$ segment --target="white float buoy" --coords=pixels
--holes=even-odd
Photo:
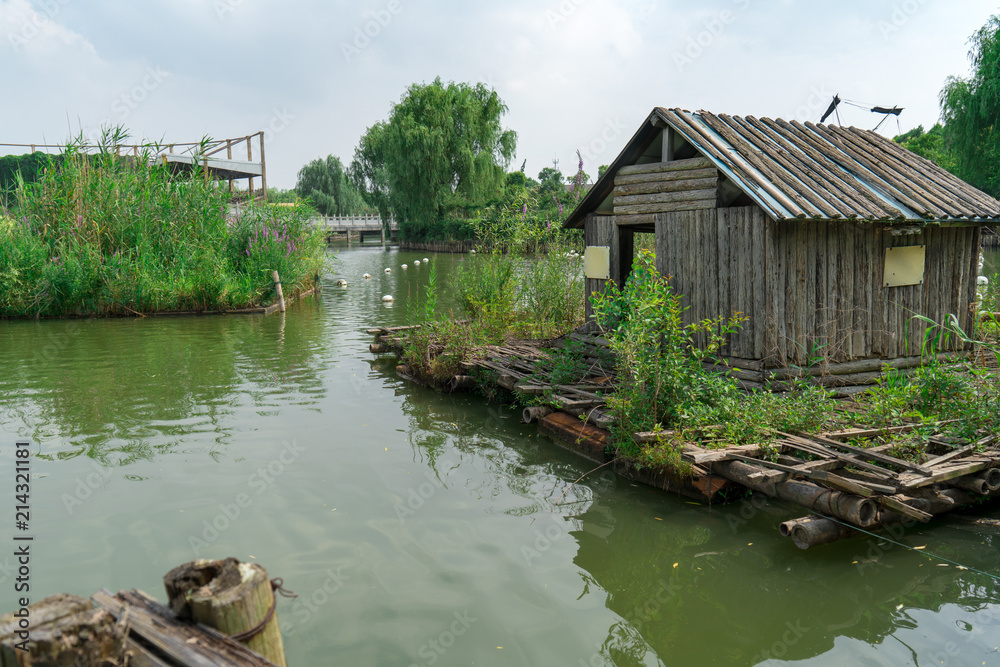
[[[381,300],[384,302],[390,302],[394,301],[394,300],[393,296],[389,295],[384,295]]]
[[[364,279],[369,279],[371,278],[370,274],[366,273],[362,275]]]
[[[415,266],[419,266],[421,262],[419,261],[421,260],[414,260],[414,264]]]
[[[344,279],[339,279],[336,281],[336,285],[339,286],[344,287],[342,286],[347,286],[348,282]]]
[[[469,253],[474,255],[475,253],[476,255],[476,250],[474,249],[470,249]]]
[[[391,268],[385,268],[384,271],[386,274],[391,273]]]
[[[981,275],[977,277],[977,285],[984,286],[988,286],[989,284],[989,278]]]
[[[426,263],[429,262],[429,259],[425,257],[422,261]]]
[[[408,267],[408,265],[404,263],[404,264],[401,265],[402,270],[403,269],[407,269]]]

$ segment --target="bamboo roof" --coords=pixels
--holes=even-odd
[[[895,223],[968,223],[995,224],[1000,221],[1000,202],[927,160],[872,131],[855,128],[748,116],[744,117],[657,107],[604,174],[563,224],[567,227],[582,227],[583,216],[594,211],[613,191],[615,174],[623,166],[636,163],[665,126],[669,126],[775,220],[801,219],[816,220],[849,219]]]

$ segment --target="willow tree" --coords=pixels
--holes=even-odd
[[[942,116],[956,163],[957,173],[961,178],[995,196],[1000,196],[1000,17],[992,16],[987,23],[970,38],[971,48],[969,54],[973,71],[969,78],[949,77],[940,95]]]
[[[315,159],[306,165],[298,172],[295,190],[300,197],[309,199],[320,213],[327,216],[344,215],[352,215],[366,212],[368,208],[360,192],[356,189],[352,180],[338,157],[330,155],[325,159]]]
[[[389,118],[369,128],[356,149],[352,170],[372,205],[382,209],[391,209],[399,221],[401,235],[406,238],[437,236],[435,230],[453,210],[471,207],[497,197],[502,189],[507,167],[515,151],[516,133],[501,126],[501,119],[508,109],[496,93],[482,84],[449,83],[445,86],[438,77],[432,84],[414,84],[391,110]]]

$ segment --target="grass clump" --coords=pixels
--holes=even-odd
[[[289,292],[311,283],[324,260],[323,237],[307,225],[308,211],[303,207],[276,207],[250,204],[237,212],[230,210],[228,192],[197,173],[187,177],[172,175],[166,166],[150,163],[149,153],[126,159],[115,155],[113,146],[105,142],[96,153],[86,153],[73,145],[34,183],[19,182],[14,205],[0,220],[0,316],[128,315],[161,311],[210,310],[256,306],[274,298],[270,271],[277,270]]]
[[[746,394],[734,380],[708,368],[728,338],[746,318],[739,314],[684,325],[680,297],[672,291],[667,280],[656,271],[653,253],[644,250],[637,254],[631,275],[625,286],[594,297],[594,310],[603,326],[618,363],[618,390],[607,401],[616,418],[611,433],[616,451],[641,465],[664,466],[682,476],[690,469],[680,458],[683,442],[697,442],[708,447],[751,442],[766,443],[777,430],[810,430],[826,422],[833,413],[832,401],[822,389],[803,386],[788,395]],[[634,432],[673,430],[651,445],[637,445],[632,438]]]

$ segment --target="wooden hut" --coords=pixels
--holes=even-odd
[[[683,297],[688,322],[740,312],[750,317],[741,330],[731,336],[723,354],[749,386],[792,372],[814,374],[826,385],[844,387],[872,383],[885,364],[904,369],[920,365],[928,325],[921,317],[940,323],[953,314],[966,332],[971,328],[982,226],[1000,223],[1000,202],[874,132],[848,127],[655,108],[604,174],[565,221],[564,227],[584,228],[587,251],[587,294],[603,289],[608,279],[622,285],[630,270],[635,232],[655,233],[657,268]],[[955,336],[937,342],[939,353],[961,354],[964,343]]]

